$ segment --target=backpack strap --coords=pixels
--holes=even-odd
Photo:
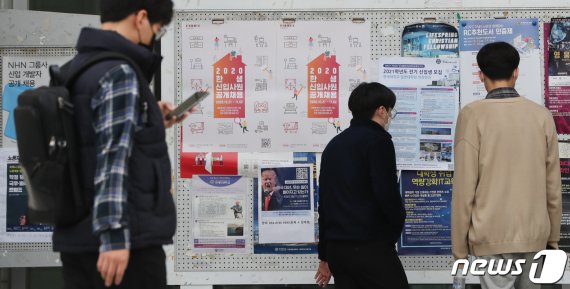
[[[135,72],[137,79],[139,83],[140,108],[141,118],[144,125],[148,121],[148,100],[145,98],[143,98],[142,89],[144,85],[149,82],[145,78],[144,74],[136,62],[135,62],[129,57],[121,53],[108,51],[104,51],[98,53],[91,57],[84,63],[70,74],[65,82],[65,86],[69,88],[73,85],[82,74],[94,65],[103,62],[113,60],[122,60],[132,67]],[[65,65],[61,68],[65,70]],[[72,104],[70,104],[72,108]]]

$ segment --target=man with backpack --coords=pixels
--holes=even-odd
[[[73,102],[79,166],[80,187],[92,211],[80,221],[69,225],[56,225],[53,237],[54,250],[61,252],[65,288],[102,288],[106,287],[125,288],[166,288],[165,254],[162,245],[171,243],[176,227],[176,213],[171,191],[171,168],[164,130],[187,117],[165,119],[172,108],[171,103],[158,102],[149,88],[149,82],[160,65],[161,57],[152,52],[153,43],[161,38],[173,16],[173,4],[171,0],[101,0],[101,29],[83,28],[77,43],[78,54],[69,65],[70,75],[101,53],[112,52],[127,56],[131,61],[116,59],[103,60],[86,68],[68,88]]]

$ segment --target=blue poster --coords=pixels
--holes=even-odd
[[[254,254],[317,254],[317,244],[312,242],[308,243],[270,244],[259,244],[259,207],[257,206],[258,202],[261,202],[259,194],[255,193],[259,191],[259,181],[256,177],[253,182],[254,186],[253,203],[253,226],[254,248]],[[316,182],[316,153],[294,153],[294,164],[312,164],[313,170],[313,186],[314,190],[312,192],[314,200],[314,204],[316,204],[318,200],[318,196]],[[280,210],[284,210],[283,204],[287,203],[286,207],[291,209],[293,212],[302,208],[306,208],[306,202],[304,202],[304,196],[299,198],[296,196],[293,198],[288,196],[288,200],[283,202]],[[318,223],[314,221],[314,230],[315,240],[318,240]],[[285,175],[280,175],[278,181],[283,183],[286,178]],[[313,210],[314,214],[317,214],[317,206],[315,205]],[[299,205],[294,204],[293,199],[298,199]]]
[[[459,52],[458,43],[458,32],[456,28],[448,24],[442,23],[422,23],[410,25],[405,27],[402,34],[402,39],[401,56],[406,57],[438,57],[442,56],[449,57],[458,57]]]
[[[451,198],[452,192],[453,172],[449,171],[402,171],[401,180],[401,192],[407,215],[406,220],[400,241],[398,243],[398,255],[451,255]]]

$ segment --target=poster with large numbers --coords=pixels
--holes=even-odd
[[[541,63],[539,45],[538,19],[534,18],[527,19],[504,19],[482,20],[463,20],[460,24],[460,38],[461,88],[461,108],[472,102],[486,98],[487,92],[479,77],[479,69],[476,58],[479,49],[489,43],[501,41],[509,43],[517,49],[520,55],[519,75],[515,88],[521,95],[539,104],[544,105],[542,90]]]
[[[278,21],[216,23],[208,22],[184,22],[179,26],[181,37],[182,99],[199,90],[207,90],[212,93],[182,125],[181,166],[187,168],[186,161],[194,162],[193,154],[207,152],[291,152],[295,151],[318,152],[322,151],[330,139],[347,127],[351,118],[347,103],[351,90],[362,81],[367,81],[370,58],[370,23],[359,24],[351,22],[299,22],[287,23]]]
[[[27,215],[27,210],[28,196],[24,180],[23,171],[19,163],[19,156],[16,148],[2,148],[0,151],[0,205],[2,208],[0,211],[0,242],[16,242],[20,243],[39,242],[51,242],[53,226],[49,225],[34,224],[30,224]]]
[[[395,106],[396,114],[390,125],[388,130],[392,137],[395,146],[398,170],[453,170],[453,146],[455,126],[459,107],[459,66],[457,58],[430,58],[408,57],[385,57],[380,59],[380,82],[386,85],[395,93],[397,101]]]
[[[17,98],[23,91],[49,84],[50,77],[49,74],[49,66],[54,65],[61,65],[70,59],[70,57],[64,56],[48,56],[26,57],[4,56],[2,59],[2,80],[0,89],[2,98],[3,122],[4,126],[2,129],[3,143],[4,147],[16,147],[16,138],[15,125],[12,113],[17,104]]]

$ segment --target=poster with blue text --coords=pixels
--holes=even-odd
[[[447,255],[451,254],[451,218],[450,213],[453,176],[453,172],[449,171],[402,171],[401,180],[401,192],[405,207],[407,216],[403,231],[398,246],[398,251],[399,255]]]
[[[482,20],[463,20],[460,24],[460,48],[461,80],[461,108],[470,103],[485,98],[487,94],[484,84],[480,80],[476,57],[479,50],[486,44],[501,41],[509,43],[517,49],[520,55],[519,75],[515,88],[521,95],[539,104],[544,106],[541,71],[541,60],[538,24],[538,19],[534,18],[527,19],[504,19]]]

